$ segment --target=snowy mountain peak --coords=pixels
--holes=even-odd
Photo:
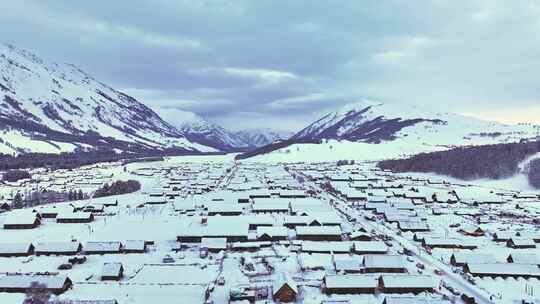
[[[482,120],[457,114],[436,112],[424,109],[422,107],[390,103],[383,103],[367,101],[362,102],[347,105],[337,111],[327,114],[293,136],[293,139],[307,139],[311,140],[330,139],[345,140],[357,142],[376,143],[398,140],[415,142],[419,144],[425,143],[432,145],[452,145],[518,141],[523,138],[533,138],[538,136],[539,126],[515,125],[508,125],[496,122]]]
[[[158,112],[163,118],[174,126],[184,134],[189,140],[209,146],[224,151],[229,151],[246,150],[270,144],[276,140],[288,138],[292,134],[277,131],[267,128],[263,128],[235,131],[231,131],[211,122],[192,112],[183,111],[178,109],[159,109]]]
[[[185,138],[182,133],[163,120],[153,111],[133,98],[98,81],[73,64],[50,64],[33,53],[8,45],[0,45],[0,139],[0,153],[48,152],[55,153],[101,147],[113,148],[124,151],[133,151],[139,149],[165,149],[170,148],[188,151],[214,151],[214,149],[192,142]]]

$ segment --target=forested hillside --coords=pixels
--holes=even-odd
[[[446,151],[426,153],[422,153],[406,159],[387,160],[379,162],[378,166],[382,169],[387,169],[396,172],[432,172],[438,174],[446,175],[466,180],[482,178],[498,179],[510,177],[517,172],[519,163],[528,157],[540,151],[540,142],[535,141],[519,143],[498,144],[468,147],[461,147]]]

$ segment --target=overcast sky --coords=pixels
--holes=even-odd
[[[175,108],[195,112],[228,128],[273,127],[281,129],[299,129],[322,113],[334,110],[341,105],[365,99],[394,103],[408,103],[509,121],[523,120],[540,122],[540,2],[523,0],[419,1],[282,1],[270,0],[198,1],[194,0],[148,1],[100,1],[21,1],[2,3],[0,15],[0,36],[3,41],[33,51],[51,61],[74,63],[100,80],[132,95],[153,108]]]

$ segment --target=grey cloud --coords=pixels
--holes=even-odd
[[[374,100],[432,105],[448,110],[463,108],[463,112],[481,112],[500,106],[531,107],[539,103],[536,75],[540,67],[540,35],[540,5],[535,1],[475,0],[458,3],[454,1],[343,1],[338,4],[325,1],[217,1],[164,0],[160,1],[33,1],[11,1],[0,14],[0,35],[4,41],[34,51],[52,61],[72,62],[106,83],[125,90],[147,104],[156,108],[176,108],[193,111],[234,128],[249,127],[262,121],[296,128],[309,122],[318,115],[347,103],[367,97]]]

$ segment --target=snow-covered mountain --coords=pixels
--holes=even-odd
[[[177,129],[163,120],[153,111],[133,98],[102,83],[75,66],[70,64],[49,64],[32,53],[7,45],[0,44],[0,153],[9,153],[40,152],[57,153],[89,148],[106,147],[124,151],[134,151],[142,149],[163,149],[170,148],[185,151],[198,151],[203,152],[216,151],[213,148],[190,141]]]
[[[246,143],[249,143],[251,147],[259,147],[270,144],[275,141],[280,140],[287,139],[293,135],[293,133],[284,131],[278,131],[267,128],[261,128],[257,129],[253,129],[243,130],[235,132],[235,135]]]
[[[216,124],[210,122],[195,113],[174,109],[158,109],[157,112],[167,121],[183,133],[190,141],[212,147],[221,151],[229,151],[250,149],[251,145],[240,138],[234,133]]]
[[[222,151],[232,151],[247,150],[270,144],[276,140],[290,137],[290,133],[276,131],[268,128],[236,131],[231,131],[209,121],[194,113],[175,109],[158,109],[157,111],[160,116],[178,129],[191,141],[215,148]]]
[[[528,124],[509,125],[496,122],[482,120],[458,114],[437,112],[424,109],[420,107],[372,102],[361,102],[345,106],[339,110],[325,115],[293,136],[286,143],[288,147],[283,147],[283,143],[275,145],[276,149],[271,146],[260,148],[261,154],[283,154],[275,159],[283,160],[290,159],[301,160],[301,155],[319,158],[368,159],[382,159],[451,148],[461,146],[515,142],[525,139],[537,139],[540,134],[540,126]]]
[[[326,115],[294,135],[292,139],[331,139],[370,143],[382,143],[390,141],[407,141],[431,145],[464,145],[486,143],[514,142],[524,138],[530,138],[538,136],[540,130],[538,126],[530,125],[510,125],[497,122],[482,120],[453,113],[435,112],[413,106],[368,102],[362,102],[348,105],[337,111]]]

